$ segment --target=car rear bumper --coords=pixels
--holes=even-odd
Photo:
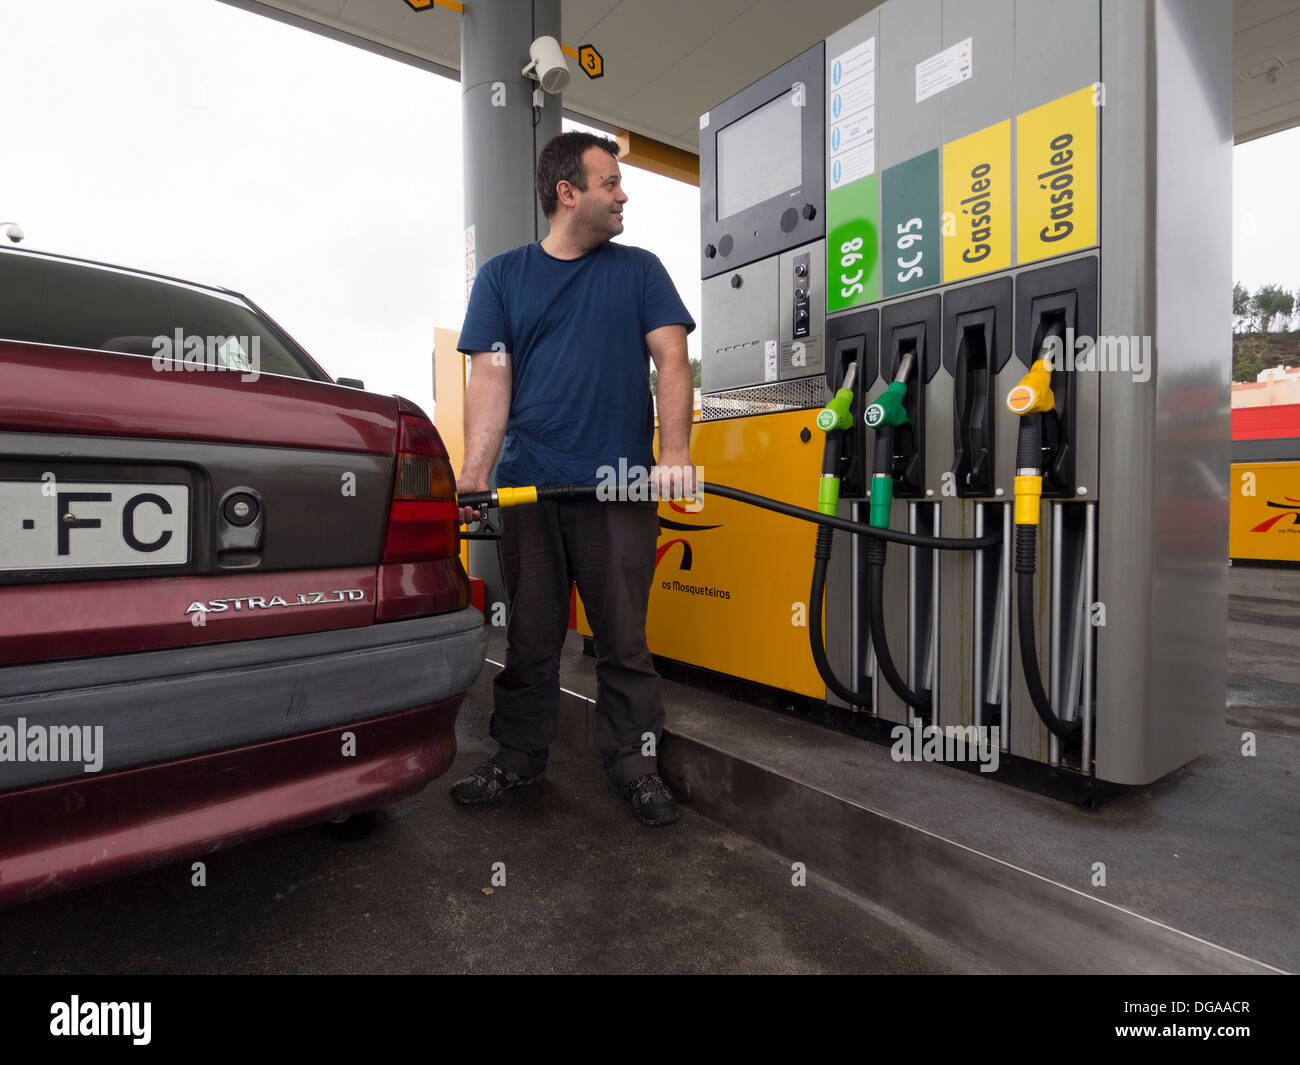
[[[450,614],[327,632],[0,669],[0,906],[209,851],[280,830],[382,806],[409,795],[446,770],[455,756],[455,721],[461,700],[482,667],[486,643],[481,613],[470,608]]]
[[[435,704],[346,725],[354,740],[355,755],[344,756],[338,727],[140,768],[93,774],[0,796],[0,907],[189,857],[280,831],[382,806],[414,793],[448,768],[456,756],[455,722],[462,695]]]
[[[486,644],[482,615],[471,607],[453,613],[326,632],[87,659],[36,663],[0,669],[0,796],[18,789],[115,772],[312,732],[441,702],[466,692],[482,667]]]

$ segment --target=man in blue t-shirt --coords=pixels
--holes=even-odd
[[[499,450],[496,487],[651,482],[660,498],[694,495],[694,473],[689,452],[694,389],[685,336],[695,326],[659,259],[647,251],[610,242],[623,228],[624,194],[614,141],[575,131],[552,139],[538,156],[537,194],[550,225],[548,237],[494,257],[478,270],[460,337],[460,349],[472,358],[465,398],[466,458],[457,484],[458,492],[484,491]],[[644,824],[663,825],[678,820],[677,802],[659,775],[655,754],[665,718],[644,630],[658,534],[657,504],[635,490],[616,501],[543,502],[503,511],[501,558],[509,604],[506,666],[495,680],[491,732],[499,752],[451,789],[457,803],[491,802],[505,790],[540,779],[555,732],[559,695],[559,655],[566,635],[570,586],[576,582],[595,637],[597,656],[597,738],[607,774]],[[649,385],[649,361],[657,367],[661,457],[655,466],[651,449],[654,424]],[[462,507],[463,521],[479,513]]]

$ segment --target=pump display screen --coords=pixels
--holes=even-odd
[[[719,131],[717,135],[717,220],[722,220],[801,185],[801,110],[789,91]]]

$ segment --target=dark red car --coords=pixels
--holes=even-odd
[[[267,833],[374,809],[410,795],[444,771],[455,757],[455,714],[484,661],[485,637],[461,561],[453,474],[437,431],[414,403],[338,385],[252,301],[229,291],[67,257],[4,248],[0,253],[0,905],[198,854]]]

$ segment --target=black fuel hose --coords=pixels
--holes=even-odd
[[[898,672],[888,648],[884,625],[883,598],[883,565],[868,565],[868,591],[869,627],[878,669],[897,696],[906,704],[923,713],[929,713],[932,707],[931,694],[928,690],[913,692]]]
[[[703,482],[701,486],[705,494],[713,494],[834,529],[838,529],[871,538],[919,547],[927,547],[942,550],[975,550],[997,545],[1001,540],[1000,534],[966,538],[948,538],[909,533],[898,530],[874,527],[866,523],[854,521],[787,504],[777,500],[710,482]]]
[[[1040,719],[1048,730],[1065,744],[1076,743],[1080,737],[1080,722],[1066,722],[1054,712],[1044,687],[1039,666],[1036,645],[1034,609],[1034,576],[1036,568],[1036,550],[1037,526],[1019,524],[1016,528],[1015,569],[1017,576],[1017,612],[1019,645],[1023,671],[1031,701]]]
[[[921,695],[912,692],[897,670],[889,650],[884,624],[883,571],[888,543],[884,538],[873,538],[866,543],[866,556],[868,567],[868,623],[871,642],[876,654],[877,671],[904,702],[922,712],[930,711],[931,700],[928,692]],[[825,581],[832,549],[834,528],[822,523],[818,528],[810,603],[810,642],[815,665],[827,688],[844,701],[854,705],[870,706],[870,697],[845,686],[834,673],[826,656],[822,631]],[[890,477],[893,447],[893,428],[881,426],[876,433],[874,474]],[[827,451],[831,450],[832,442],[828,436]]]
[[[1026,472],[1038,473],[1044,465],[1041,442],[1043,413],[1030,413],[1022,416],[1018,431],[1016,465],[1017,473]]]
[[[887,544],[878,540],[867,544],[866,553],[868,584],[867,592],[869,633],[876,658],[878,672],[902,701],[920,712],[928,713],[932,706],[931,693],[927,691],[914,692],[904,680],[898,671],[890,653],[885,629],[884,606],[884,568]]]
[[[818,528],[809,610],[810,642],[813,659],[819,674],[829,690],[850,705],[870,706],[871,696],[853,690],[844,685],[834,673],[827,657],[822,630],[825,584],[834,530],[830,527],[823,525]]]
[[[1001,540],[1000,533],[968,538],[946,538],[882,528],[800,507],[753,493],[710,482],[701,482],[700,489],[704,492],[827,527],[890,542],[942,550],[975,550],[997,545]],[[557,485],[535,487],[537,501],[572,501],[584,498],[595,498],[600,490],[619,492],[606,486]],[[493,505],[493,491],[460,494],[457,501],[459,507],[481,508]]]
[[[1043,682],[1037,655],[1034,610],[1034,582],[1038,528],[1037,524],[1016,524],[1014,568],[1017,582],[1017,628],[1022,668],[1031,702],[1042,723],[1051,733],[1067,745],[1079,741],[1081,730],[1079,722],[1065,722],[1052,708]],[[1017,443],[1017,473],[1039,475],[1043,462],[1041,447],[1041,412],[1022,416]]]
[[[918,695],[910,690],[897,671],[885,641],[883,613],[883,573],[884,551],[887,542],[944,550],[975,550],[997,545],[1002,540],[999,534],[967,538],[937,537],[878,527],[800,507],[767,497],[711,482],[701,482],[700,489],[704,492],[819,525],[809,610],[810,642],[815,665],[829,690],[851,705],[870,705],[870,697],[846,687],[835,675],[827,658],[822,631],[825,583],[834,529],[869,537],[869,548],[877,548],[880,562],[870,565],[868,593],[871,635],[881,673],[899,697],[911,706],[927,712],[931,705],[929,693]],[[597,497],[598,486],[556,485],[535,487],[537,501],[568,501]],[[494,503],[494,492],[486,491],[459,495],[458,506],[479,508]]]
[[[876,656],[877,672],[904,703],[920,712],[928,713],[931,708],[931,698],[928,692],[918,694],[913,692],[898,672],[889,649],[884,620],[884,588],[883,569],[887,555],[888,542],[884,537],[868,540],[865,550],[868,581],[867,594],[868,632]],[[882,424],[875,431],[871,506],[874,521],[877,497],[875,487],[883,477],[891,488],[894,444],[894,427]],[[825,554],[829,558],[830,545],[828,535]],[[821,534],[830,530],[819,529],[819,550],[821,546]],[[885,531],[883,526],[872,526],[880,531]],[[815,569],[814,582],[818,579]]]
[[[868,623],[872,645],[875,650],[878,671],[902,701],[921,712],[929,712],[932,704],[929,692],[914,693],[900,675],[889,651],[884,626],[883,587],[884,541],[875,540],[868,542]],[[822,631],[825,584],[833,537],[833,528],[820,526],[818,533],[810,599],[810,644],[815,665],[827,688],[844,701],[853,705],[870,706],[871,696],[848,688],[836,676],[827,658]],[[879,560],[875,561],[872,556],[879,554]]]

